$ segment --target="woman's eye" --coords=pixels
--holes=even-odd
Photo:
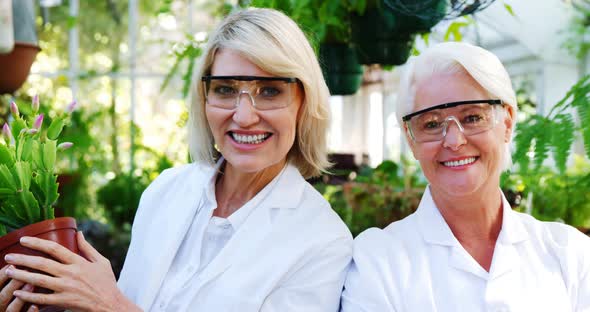
[[[233,87],[229,86],[218,86],[214,88],[214,93],[218,95],[226,96],[235,94],[236,92],[236,91]]]
[[[423,129],[425,129],[429,130],[439,128],[440,124],[439,122],[433,121],[428,121],[423,124]]]
[[[281,93],[279,89],[272,87],[263,87],[259,89],[259,94],[264,97],[273,97],[277,96]]]
[[[485,118],[481,115],[474,114],[466,116],[463,120],[463,123],[478,123],[483,121],[484,119]]]

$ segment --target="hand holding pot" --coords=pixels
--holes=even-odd
[[[19,298],[14,298],[13,293],[16,290],[21,289],[27,291],[33,291],[33,286],[17,280],[13,279],[9,281],[9,277],[7,276],[6,271],[10,266],[9,264],[0,270],[0,285],[5,285],[0,292],[0,310],[8,312],[18,312],[22,310],[26,302]],[[38,311],[38,309],[35,305],[31,305],[27,311],[27,312],[31,312]]]
[[[49,275],[29,272],[11,267],[6,271],[6,275],[14,280],[51,290],[53,294],[44,294],[23,290],[14,291],[14,296],[23,301],[41,305],[50,305],[63,307],[75,311],[141,311],[118,290],[115,277],[112,271],[109,260],[104,257],[85,240],[81,232],[77,232],[78,247],[82,256],[75,254],[64,247],[54,242],[32,237],[21,238],[21,246],[40,251],[49,255],[58,261],[41,257],[13,254],[7,255],[5,260],[10,264],[21,266],[48,273]]]

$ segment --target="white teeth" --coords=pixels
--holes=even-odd
[[[269,134],[249,135],[243,135],[237,134],[232,132],[231,134],[233,139],[237,142],[243,144],[257,144],[261,143],[265,140],[271,135]]]
[[[476,158],[475,157],[472,157],[464,159],[457,161],[453,161],[443,162],[443,165],[449,167],[453,167],[466,165],[475,162]]]

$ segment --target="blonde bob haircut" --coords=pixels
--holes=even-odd
[[[510,78],[506,70],[498,58],[490,52],[482,48],[463,42],[444,42],[432,46],[418,56],[410,58],[401,79],[396,112],[398,123],[403,124],[402,117],[414,111],[415,106],[416,86],[434,75],[445,74],[465,73],[471,76],[488,94],[490,98],[502,100],[505,105],[509,105],[512,109],[512,129],[515,129],[517,108],[516,96],[512,86]],[[502,169],[506,170],[510,168],[512,164],[510,149],[510,140],[504,146]]]
[[[288,161],[296,166],[302,175],[307,178],[320,175],[329,165],[327,158],[326,133],[329,123],[329,92],[323,77],[321,69],[313,49],[304,34],[294,21],[284,14],[273,9],[251,8],[235,12],[226,17],[210,35],[193,82],[192,101],[189,111],[189,145],[191,156],[194,161],[213,163],[219,159],[220,154],[214,149],[214,140],[205,115],[205,106],[206,102],[201,77],[210,74],[216,53],[221,49],[232,49],[263,70],[273,75],[285,77],[295,77],[299,79],[303,90],[303,100],[298,117],[295,142],[288,153]]]

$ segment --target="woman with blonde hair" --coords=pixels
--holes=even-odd
[[[508,74],[496,56],[481,48],[465,43],[448,42],[435,45],[410,61],[402,78],[397,114],[414,156],[419,162],[429,184],[415,213],[382,229],[368,229],[355,239],[353,259],[342,297],[342,311],[440,311],[590,311],[590,239],[574,228],[560,223],[541,222],[528,215],[513,211],[499,187],[501,172],[510,167],[510,144],[516,121],[517,103]]]
[[[189,136],[191,153],[195,163],[164,171],[144,192],[133,226],[131,243],[117,287],[108,262],[78,235],[79,243],[85,259],[49,242],[30,238],[22,245],[48,253],[61,262],[20,255],[10,255],[7,276],[17,281],[51,289],[55,293],[43,294],[20,290],[15,292],[16,302],[57,305],[81,311],[337,311],[346,272],[352,253],[352,238],[349,231],[327,202],[305,179],[320,174],[327,166],[325,137],[328,124],[328,91],[315,55],[305,36],[292,20],[280,12],[268,9],[249,9],[229,15],[211,35],[198,73],[194,100],[190,108]],[[15,269],[17,265],[47,272],[51,276]]]

